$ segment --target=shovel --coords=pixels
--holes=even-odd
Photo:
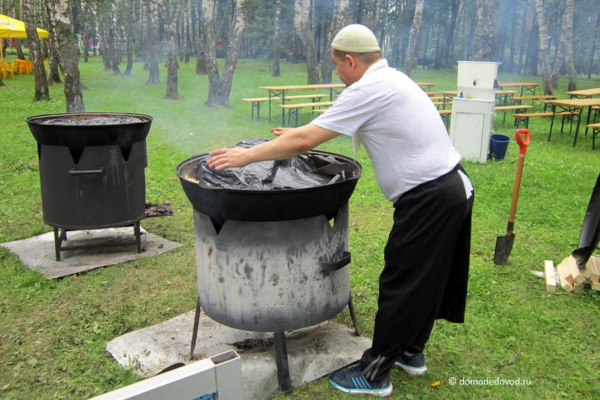
[[[520,149],[512,198],[509,214],[506,236],[499,236],[497,238],[494,256],[494,263],[497,265],[502,265],[506,264],[511,252],[513,245],[515,236],[513,232],[514,226],[514,220],[516,212],[522,173],[526,151],[530,140],[530,134],[528,129],[518,129],[515,133],[515,137]]]

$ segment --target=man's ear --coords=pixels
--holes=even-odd
[[[354,69],[356,66],[357,62],[355,58],[351,55],[350,54],[346,54],[345,56],[346,62],[347,60],[350,64],[351,69]]]

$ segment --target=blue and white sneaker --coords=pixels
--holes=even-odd
[[[365,394],[380,397],[388,397],[392,395],[393,389],[388,376],[379,381],[371,381],[364,376],[359,365],[357,365],[347,370],[334,372],[329,375],[330,382],[333,387],[345,393],[354,394]]]
[[[423,353],[418,353],[412,354],[404,352],[400,357],[395,363],[395,365],[403,369],[407,373],[412,376],[419,376],[424,374],[427,370],[425,363],[425,359]]]

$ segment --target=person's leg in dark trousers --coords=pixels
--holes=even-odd
[[[449,282],[455,282],[454,274],[465,280],[464,270],[468,275],[468,260],[457,256],[469,251],[472,198],[467,200],[463,183],[457,171],[436,180],[420,186],[403,195],[395,204],[394,222],[385,250],[385,266],[380,276],[380,292],[372,347],[363,354],[360,366],[368,380],[379,380],[388,375],[390,370],[401,353],[414,345],[425,346],[441,307],[448,301],[463,305],[462,310],[454,310],[464,314],[464,299],[466,295],[466,280],[462,285],[465,293],[453,293],[449,299],[446,292]]]

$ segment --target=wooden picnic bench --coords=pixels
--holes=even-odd
[[[592,149],[595,149],[595,138],[599,133],[600,135],[600,123],[593,123],[595,124],[591,124],[587,125],[587,128],[592,129]]]
[[[515,119],[515,123],[517,128],[519,128],[520,124],[523,123],[524,127],[528,129],[529,118],[544,117],[548,117],[553,118],[553,116],[559,116],[563,117],[561,125],[561,132],[563,131],[565,119],[568,118],[572,118],[576,113],[569,111],[559,112],[555,113],[551,112],[529,113],[522,113],[512,114]],[[550,141],[550,134],[548,139]],[[551,134],[551,128],[550,131]]]
[[[505,123],[506,113],[506,111],[509,111],[514,110],[517,114],[521,113],[522,110],[527,110],[525,109],[533,108],[533,106],[529,105],[503,105],[501,106],[494,106],[494,111],[502,111],[503,113],[503,123]],[[516,121],[515,119],[515,123],[516,125]]]
[[[260,119],[260,104],[266,101],[270,101],[268,97],[262,97],[260,98],[246,98],[241,101],[248,102],[252,102],[252,119],[254,119],[254,111],[257,110],[257,119]],[[308,99],[312,99],[313,102],[318,101],[323,98],[328,97],[328,94],[309,94],[305,95],[286,96],[286,101],[289,100]]]
[[[330,106],[335,102],[331,101],[323,102],[318,101],[318,102],[305,103],[287,104],[281,104],[277,106],[282,109],[288,111],[288,126],[290,123],[292,114],[296,115],[295,116],[295,126],[298,126],[298,118],[299,110],[305,108],[311,108],[315,109],[315,107],[326,107]]]
[[[519,104],[523,101],[530,100],[532,101],[532,105],[534,104],[535,100],[548,100],[555,99],[558,97],[555,95],[533,95],[529,96],[514,96],[510,98],[515,102]]]

